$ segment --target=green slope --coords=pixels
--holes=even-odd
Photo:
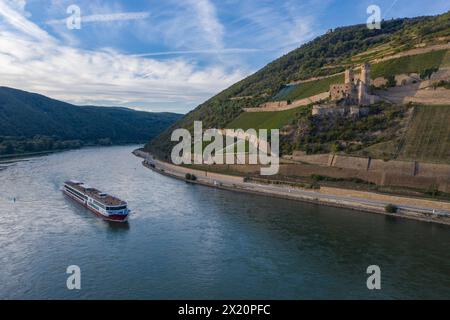
[[[450,12],[437,16],[383,21],[381,30],[368,30],[365,24],[338,28],[313,40],[272,62],[257,72],[233,85],[200,105],[163,133],[146,145],[146,150],[153,152],[157,156],[168,159],[174,143],[170,141],[171,132],[176,128],[182,127],[192,130],[194,120],[203,121],[203,128],[224,128],[228,124],[248,127],[246,121],[258,127],[263,125],[272,126],[274,125],[264,118],[268,115],[256,115],[261,120],[245,120],[246,115],[241,115],[242,108],[251,107],[276,99],[295,99],[326,91],[329,84],[328,80],[300,85],[296,88],[282,91],[282,95],[276,96],[286,83],[313,77],[332,75],[344,70],[346,66],[351,65],[353,57],[384,45],[391,51],[396,53],[414,48],[418,44],[424,43],[433,44],[439,42],[438,38],[450,36]],[[433,67],[440,57],[433,57],[431,65]],[[426,60],[417,70],[428,67]],[[250,98],[237,100],[232,98],[245,96]],[[277,127],[284,121],[274,121]],[[379,72],[375,67],[375,75]]]
[[[372,66],[372,77],[374,78],[378,77],[383,76],[383,77],[394,76],[398,74],[419,73],[431,69],[439,68],[443,61],[445,55],[447,54],[448,50],[441,50],[437,51],[434,51],[417,55],[402,57],[377,63]]]
[[[10,88],[0,87],[0,154],[11,153],[33,152],[59,147],[65,147],[78,146],[84,143],[103,143],[107,144],[126,143],[135,143],[147,141],[161,132],[182,116],[178,114],[168,113],[156,113],[140,112],[125,108],[82,106],[76,106],[46,97],[41,95]]]
[[[288,110],[275,112],[246,112],[242,113],[225,127],[232,129],[242,129],[246,130],[250,128],[259,129],[280,129],[284,126],[288,124],[297,117],[299,113],[308,113],[311,108],[309,107],[301,107]]]
[[[344,83],[344,74],[341,74],[322,79],[307,82],[292,86],[292,88],[284,94],[280,94],[275,97],[274,101],[291,100],[291,101],[305,98],[325,92],[329,90],[331,84],[340,83]]]
[[[446,106],[416,106],[414,116],[411,124],[406,134],[405,141],[400,154],[400,158],[410,160],[450,163],[450,105]]]

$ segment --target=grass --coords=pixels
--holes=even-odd
[[[295,85],[282,89],[275,97],[277,101],[286,100],[291,100],[291,101],[305,98],[325,92],[329,91],[330,85],[337,83],[344,83],[344,75],[340,74],[331,77],[318,80],[316,80]]]
[[[273,97],[274,102],[275,101],[277,101],[288,100],[284,98],[287,97],[292,93],[292,92],[298,88],[298,85],[288,85],[284,87]]]
[[[439,50],[422,54],[402,57],[381,62],[373,65],[372,68],[372,78],[376,78],[381,76],[386,77],[390,76],[394,76],[398,74],[411,73],[419,73],[425,70],[435,68],[439,68],[443,62],[444,58],[448,51],[446,50]]]
[[[407,160],[413,160],[442,163],[450,163],[450,106],[417,106],[415,112],[412,122],[406,134],[405,142],[400,153],[400,158]]]
[[[296,114],[300,112],[307,112],[311,108],[302,106],[304,107],[301,107],[283,111],[265,112],[243,112],[235,119],[226,126],[226,128],[231,129],[241,129],[246,130],[250,128],[257,129],[280,129],[287,124],[293,119],[296,118]]]
[[[450,67],[450,50],[448,50],[444,56],[441,64],[441,67]]]
[[[365,52],[356,55],[349,59],[348,63],[361,63],[366,62],[373,59],[383,57],[384,55],[388,55],[392,53],[393,49],[388,45],[387,44],[383,44],[383,45],[373,48]]]

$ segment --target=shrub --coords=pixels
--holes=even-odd
[[[434,72],[438,71],[438,68],[434,67],[435,68],[431,68],[423,70],[420,73],[420,78],[423,79],[429,79]]]
[[[188,173],[186,173],[185,178],[186,180],[195,181],[197,180],[197,177],[195,175]]]
[[[396,82],[395,77],[394,75],[391,75],[387,77],[387,81],[386,86],[389,87],[394,87],[396,86]]]
[[[398,207],[392,204],[388,204],[387,206],[386,204],[385,211],[388,213],[397,213],[398,209]]]
[[[430,186],[426,192],[426,194],[432,197],[435,197],[440,195],[440,193],[437,185],[433,185],[431,186]]]

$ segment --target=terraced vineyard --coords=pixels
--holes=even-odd
[[[443,58],[442,62],[441,67],[450,67],[450,50],[447,50],[447,51],[444,57]]]
[[[413,160],[446,163],[450,163],[450,106],[417,106],[415,112],[411,125],[406,134],[405,142],[400,154],[399,158],[407,160]]]
[[[344,74],[337,74],[349,67],[357,68],[360,63],[388,57],[393,54],[398,54],[402,57],[372,64],[372,78],[417,72],[427,77],[435,68],[450,66],[450,50],[438,50],[441,46],[433,51],[412,56],[406,56],[408,50],[422,48],[424,44],[432,46],[436,45],[447,45],[450,34],[450,11],[437,16],[397,19],[383,21],[383,27],[378,30],[368,30],[365,24],[337,28],[309,42],[273,61],[255,73],[231,86],[200,105],[155,139],[146,145],[145,149],[164,159],[168,159],[174,143],[170,139],[171,132],[176,128],[192,129],[193,121],[202,120],[204,128],[282,128],[287,124],[291,125],[285,136],[285,151],[294,150],[299,146],[299,134],[309,130],[309,114],[295,115],[302,110],[312,110],[306,107],[277,112],[241,112],[246,108],[251,108],[268,102],[294,100],[310,97],[329,90],[331,84],[344,82]],[[384,158],[397,157],[403,149],[403,156],[411,158],[413,154],[419,154],[422,159],[428,158],[432,161],[436,160],[449,162],[449,157],[445,150],[450,149],[448,144],[439,149],[430,150],[437,141],[438,132],[430,138],[431,144],[424,142],[423,148],[416,146],[414,142],[424,138],[410,133],[406,146],[402,143],[403,148],[398,145],[401,133],[392,136],[396,139],[390,141],[384,131],[380,133],[383,139],[372,141],[378,133],[365,137],[361,134],[357,143],[352,140],[351,132],[339,132],[334,125],[319,128],[321,136],[312,141],[308,141],[309,153],[328,152],[331,147],[344,148],[341,152],[353,153],[360,151],[375,152]],[[448,117],[444,118],[437,116],[436,129],[444,130],[450,122]],[[373,127],[361,120],[361,125],[370,129],[377,128],[379,117],[374,113]],[[385,119],[387,128],[394,128],[399,119],[395,117]],[[324,77],[330,77],[294,85],[286,84],[307,79]],[[414,127],[426,126],[426,123],[414,123]],[[448,142],[448,133],[442,133]],[[418,118],[425,117],[418,111]],[[422,53],[427,50],[417,50]]]
[[[309,114],[311,111],[311,107],[304,106],[297,108],[283,111],[273,112],[245,112],[240,114],[239,116],[226,126],[229,129],[242,129],[246,130],[250,128],[259,129],[280,129],[287,124],[300,113],[305,114]]]
[[[328,78],[302,83],[297,85],[291,86],[287,89],[281,90],[280,93],[275,96],[275,101],[287,100],[291,100],[291,101],[299,99],[307,98],[314,95],[325,92],[329,91],[330,85],[337,83],[344,83],[344,74],[339,74]]]
[[[449,50],[441,50],[437,51],[433,51],[426,53],[411,56],[407,56],[385,61],[372,65],[372,77],[374,78],[382,76],[386,77],[390,76],[394,76],[398,74],[411,73],[419,73],[425,70],[440,67],[446,54]]]

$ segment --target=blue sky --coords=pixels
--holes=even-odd
[[[271,61],[332,28],[366,22],[368,16],[366,12],[368,5],[375,4],[381,8],[382,17],[386,19],[438,14],[450,9],[449,0],[368,0],[190,0],[0,0],[0,84],[43,94],[72,103],[111,106],[125,106],[146,111],[169,111],[185,113],[215,94],[262,67]],[[81,29],[67,29],[67,10],[70,5],[75,5],[81,10]]]

